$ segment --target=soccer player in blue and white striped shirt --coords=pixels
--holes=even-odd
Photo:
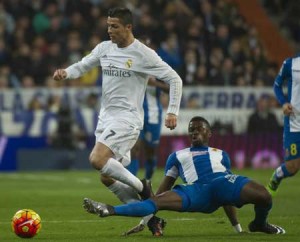
[[[267,187],[269,191],[272,195],[275,195],[279,185],[284,178],[290,177],[294,175],[299,171],[300,167],[300,56],[298,56],[293,58],[289,58],[284,61],[280,70],[275,80],[274,85],[274,90],[276,97],[278,101],[282,106],[284,117],[284,129],[283,140],[285,152],[284,163],[277,168],[274,172]],[[284,83],[287,87],[287,94],[284,93]]]
[[[232,174],[230,170],[230,160],[228,155],[225,151],[208,146],[209,140],[212,135],[210,125],[207,120],[202,117],[196,116],[191,119],[189,124],[188,131],[192,146],[173,153],[169,156],[165,169],[165,176],[157,191],[157,195],[150,198],[142,202],[136,202],[118,206],[112,206],[94,201],[85,197],[83,206],[89,213],[93,213],[103,217],[114,215],[125,216],[144,216],[155,213],[160,210],[168,210],[182,212],[191,212],[212,213],[222,206],[232,225],[237,232],[242,232],[242,228],[238,221],[234,207],[241,207],[246,204],[254,204],[255,216],[253,220],[248,227],[250,232],[261,232],[271,234],[281,234],[286,233],[284,229],[276,225],[271,224],[267,222],[268,214],[272,206],[272,197],[264,186],[246,177]],[[179,176],[185,184],[173,186]],[[152,223],[150,218],[148,223]]]

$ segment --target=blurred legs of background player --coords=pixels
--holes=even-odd
[[[134,146],[131,151],[131,163],[127,166],[126,167],[130,172],[136,176],[138,172],[139,168],[139,159],[141,151],[142,142],[140,138],[139,138]]]
[[[267,186],[268,191],[274,196],[275,195],[282,180],[289,177],[293,176],[299,171],[300,167],[300,158],[296,158],[298,159],[295,159],[287,161],[275,169]]]
[[[287,128],[284,129],[283,140],[285,154],[284,159],[285,162],[283,163],[278,167],[277,167],[273,173],[267,186],[267,190],[269,191],[272,196],[275,196],[277,192],[279,186],[282,180],[286,178],[294,176],[299,170],[300,168],[300,132],[292,132]],[[289,104],[285,104],[283,108],[284,109],[288,109]],[[290,119],[296,120],[295,116],[290,114],[290,115],[294,117],[287,117]],[[285,122],[289,123],[290,122],[285,120]],[[285,115],[286,111],[284,111]]]
[[[140,163],[141,155],[144,159],[145,179],[150,181],[157,165],[157,151],[161,134],[162,121],[163,111],[161,100],[163,93],[167,93],[169,90],[169,85],[166,84],[154,78],[150,77],[149,80],[143,104],[144,114],[144,124],[143,129],[140,134],[139,139],[132,150],[131,155],[131,161],[130,165],[126,167],[132,174],[136,175],[138,171]]]
[[[144,164],[145,172],[145,180],[151,180],[157,165],[157,150],[159,142],[160,134],[161,124],[147,124],[148,128],[145,129],[145,125],[143,131],[141,131],[140,137],[132,150],[131,155],[132,159],[130,164],[126,167],[132,174],[137,175],[140,164],[141,155],[143,155],[144,160],[145,160]]]

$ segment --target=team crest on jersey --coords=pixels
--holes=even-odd
[[[125,65],[127,68],[131,68],[132,64],[133,61],[130,59],[128,59],[125,64]]]

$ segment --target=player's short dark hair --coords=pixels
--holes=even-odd
[[[108,17],[115,18],[119,18],[123,25],[132,24],[133,24],[133,19],[132,12],[127,8],[123,8],[119,7],[117,8],[112,8],[108,10]]]
[[[196,121],[200,121],[206,123],[206,124],[210,130],[211,128],[210,123],[204,118],[200,116],[195,116],[189,121],[191,122]]]

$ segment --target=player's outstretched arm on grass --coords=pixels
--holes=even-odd
[[[237,216],[236,208],[232,206],[226,205],[227,206],[223,206],[223,208],[227,216],[230,221],[230,222],[234,229],[237,233],[241,233],[242,232],[242,228],[238,221]]]

